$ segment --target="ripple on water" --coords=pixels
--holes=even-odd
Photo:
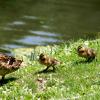
[[[37,31],[29,30],[29,34],[30,33],[38,35],[42,35],[55,37],[59,36],[59,34],[58,33],[54,33],[42,31]]]
[[[50,27],[46,25],[42,25],[41,27],[45,29],[50,29]]]
[[[28,36],[24,38],[17,41],[17,42],[21,43],[19,42],[26,44],[27,44],[31,45],[29,44],[34,45],[42,45],[40,44],[45,45],[46,45],[46,42],[51,43],[60,42],[60,40],[53,38],[49,37],[49,38],[37,36]]]
[[[19,29],[8,27],[2,27],[2,30],[9,31],[23,31],[23,29]]]
[[[16,30],[10,27],[2,27],[2,29],[6,31],[9,31]]]
[[[38,19],[38,17],[34,16],[30,16],[27,15],[23,16],[23,18],[28,19]]]
[[[13,21],[12,23],[8,23],[8,25],[25,25],[26,23],[22,21]]]
[[[14,44],[6,44],[2,46],[2,47],[10,49],[11,48],[21,48],[25,46]]]

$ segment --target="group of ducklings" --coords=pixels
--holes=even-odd
[[[82,46],[78,46],[77,50],[78,56],[83,57],[85,58],[87,62],[91,62],[94,58],[95,60],[96,54],[96,53],[94,49],[88,47]],[[45,70],[43,71],[47,71],[50,67],[53,67],[53,70],[55,70],[55,65],[62,63],[56,59],[50,57],[45,54],[41,53],[39,57],[39,62],[44,65],[47,66]]]
[[[2,54],[1,52],[0,57],[0,75],[2,76],[2,80],[4,80],[5,75],[15,71],[20,68],[21,64],[23,61],[21,60],[19,60],[11,56],[9,56],[5,54]],[[42,52],[39,56],[39,60],[40,64],[47,66],[46,69],[43,70],[46,71],[51,67],[52,67],[54,71],[55,69],[55,65],[62,63],[61,62],[54,58],[50,57],[43,53]],[[91,60],[95,59],[96,55],[96,53],[94,49],[88,47],[82,46],[78,46],[77,51],[78,55],[81,57],[87,58],[85,59],[88,61],[93,61]]]

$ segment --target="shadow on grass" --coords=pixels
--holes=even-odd
[[[79,61],[76,61],[72,63],[77,65],[80,64],[84,64],[89,62],[83,60]]]
[[[84,64],[88,64],[93,62],[95,60],[90,61],[84,60],[79,60],[81,61],[77,61],[73,62],[73,65]]]
[[[96,82],[93,82],[92,85],[100,85],[100,80]]]
[[[0,80],[0,86],[2,86],[10,82],[17,80],[17,78],[11,77],[12,78],[3,79],[5,80]]]
[[[45,70],[38,71],[33,74],[40,74],[45,73],[43,74],[52,73],[57,72],[54,70],[50,70],[52,69],[47,70],[43,69]]]

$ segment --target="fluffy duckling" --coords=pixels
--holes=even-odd
[[[18,60],[15,58],[11,56],[9,56],[5,54],[0,54],[0,75],[2,76],[2,80],[4,80],[5,75],[13,72],[20,68],[20,66],[22,62],[22,60]]]
[[[44,65],[47,66],[45,70],[43,71],[47,71],[50,67],[52,67],[54,71],[55,69],[55,65],[59,64],[61,63],[57,60],[48,56],[45,54],[41,53],[39,57],[39,62]]]
[[[78,46],[78,47],[77,51],[79,56],[82,57],[86,58],[88,62],[93,60],[94,58],[95,60],[96,54],[95,50],[84,46],[82,47],[83,46]]]

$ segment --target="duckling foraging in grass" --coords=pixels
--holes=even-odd
[[[54,58],[52,58],[48,56],[45,54],[41,53],[39,56],[39,62],[44,65],[47,66],[45,70],[43,71],[47,71],[50,67],[52,67],[54,71],[55,69],[55,65],[60,64],[60,62]]]
[[[5,75],[13,72],[20,68],[20,66],[22,62],[22,60],[18,60],[15,58],[11,56],[9,56],[5,54],[2,54],[1,52],[0,57],[0,75],[2,76],[2,80],[4,80]]]
[[[96,53],[94,49],[88,47],[82,46],[78,46],[78,47],[77,51],[79,56],[82,57],[86,58],[87,62],[89,62],[95,59],[96,55]]]

